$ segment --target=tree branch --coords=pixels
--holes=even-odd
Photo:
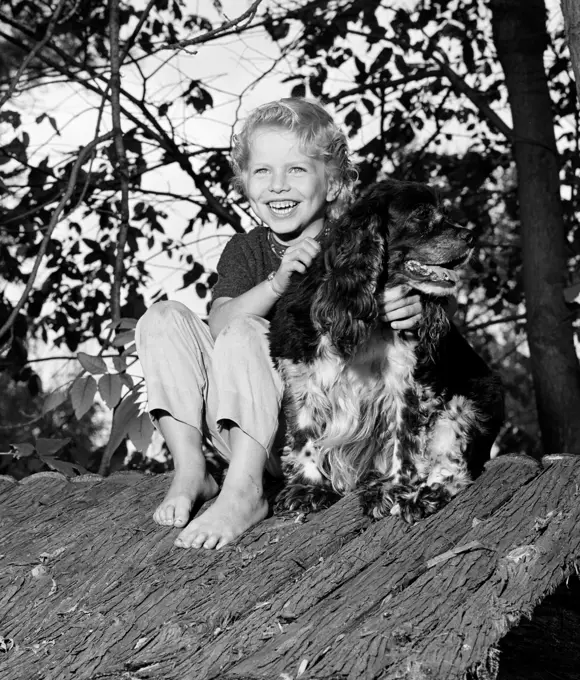
[[[465,95],[476,107],[488,121],[510,141],[513,141],[514,137],[513,131],[489,105],[482,95],[467,84],[464,78],[455,72],[449,64],[446,57],[442,51],[437,48],[436,51],[440,59],[435,59],[441,68],[442,74],[446,76],[456,90]]]
[[[6,321],[0,329],[0,338],[11,329],[19,312],[22,308],[32,288],[43,258],[45,254],[52,234],[59,221],[60,216],[66,204],[74,192],[79,171],[86,159],[97,145],[111,138],[114,134],[110,132],[93,140],[79,151],[78,157],[72,168],[66,191],[55,210],[52,216],[41,244],[23,293]]]
[[[223,23],[218,27],[194,38],[185,40],[166,46],[165,49],[169,49],[178,50],[187,47],[204,43],[212,39],[220,36],[221,34],[235,26],[239,30],[240,24],[247,19],[248,23],[253,19],[262,0],[254,0],[251,6],[241,15],[235,19]]]
[[[561,0],[562,10],[564,19],[565,31],[575,77],[576,91],[579,104],[580,102],[580,8],[577,3],[577,0]]]
[[[478,324],[472,326],[468,325],[464,326],[464,330],[467,332],[470,332],[483,329],[488,327],[494,325],[502,323],[510,323],[515,321],[526,320],[526,314],[516,314],[508,316],[496,318],[489,321]]]
[[[113,322],[117,322],[121,317],[121,289],[124,271],[124,256],[129,224],[129,195],[128,166],[121,125],[120,86],[120,68],[121,64],[119,48],[119,0],[109,0],[109,24],[110,46],[111,72],[109,87],[111,94],[112,123],[117,162],[116,173],[120,182],[121,196],[121,215],[114,266],[111,298],[111,313]]]
[[[369,89],[373,91],[375,95],[380,96],[382,90],[378,88],[392,89],[404,84],[433,77],[437,77],[441,75],[441,69],[436,69],[429,69],[419,70],[410,75],[395,79],[383,82],[379,80],[378,82],[365,83],[354,88],[340,92],[332,97],[326,98],[325,102],[333,104],[340,102],[343,98],[367,92]]]
[[[238,233],[245,233],[238,215],[230,212],[213,196],[203,181],[198,177],[190,163],[188,153],[180,149],[173,139],[169,137],[157,120],[144,104],[124,89],[120,87],[120,93],[140,110],[150,123],[154,129],[147,127],[145,123],[125,108],[121,107],[123,114],[143,130],[144,134],[159,143],[161,147],[169,153],[187,175],[191,177],[196,187],[207,201],[208,209],[219,218],[229,225]],[[45,55],[40,55],[42,61],[58,71],[64,74],[84,87],[102,97],[107,97],[107,91],[100,88],[88,80],[82,78],[75,72],[67,69],[56,61]],[[33,40],[33,37],[28,29],[0,12],[0,20],[15,28]],[[71,66],[79,66],[72,57],[56,46],[51,45],[51,49],[62,59]],[[94,79],[100,81],[108,88],[108,80],[89,66],[84,66],[84,70]],[[14,44],[21,46],[20,42],[0,31],[0,35]]]
[[[30,63],[38,53],[47,43],[50,39],[55,29],[60,15],[67,0],[60,0],[49,22],[44,36],[42,40],[36,43],[32,49],[28,54],[18,69],[7,90],[0,99],[0,110],[13,94],[22,75]]]

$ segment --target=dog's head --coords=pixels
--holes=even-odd
[[[312,309],[313,321],[320,331],[329,333],[333,345],[345,355],[352,355],[358,345],[367,339],[379,316],[379,295],[385,288],[404,283],[432,298],[449,296],[455,292],[458,277],[456,271],[470,256],[473,239],[470,231],[447,221],[436,192],[429,186],[421,183],[387,180],[375,184],[358,199],[342,217],[334,229],[333,240],[325,254],[326,272],[317,292]]]
[[[389,287],[404,283],[417,290],[434,297],[448,296],[455,293],[458,279],[457,269],[469,259],[472,251],[473,235],[470,230],[450,222],[441,207],[437,193],[430,187],[419,183],[390,181],[381,185],[391,194],[388,219],[381,222],[387,243],[388,264],[384,268],[382,277]]]

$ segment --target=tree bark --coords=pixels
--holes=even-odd
[[[299,523],[293,515],[267,519],[223,551],[183,550],[172,547],[177,531],[156,526],[148,517],[167,489],[167,477],[120,472],[105,479],[93,474],[70,481],[58,473],[39,473],[18,483],[0,478],[0,636],[10,650],[0,656],[0,676],[5,680],[40,677],[44,680],[121,680],[128,677],[152,680],[268,680],[299,677],[303,680],[463,680],[467,677],[496,679],[497,646],[509,629],[568,578],[580,556],[580,504],[576,501],[580,477],[580,456],[558,456],[540,465],[526,456],[504,456],[491,461],[483,475],[439,513],[410,527],[394,516],[375,523],[363,517],[355,494]]]
[[[563,14],[567,41],[569,48],[571,60],[575,78],[577,97],[580,106],[580,4],[575,0],[561,0]]]
[[[515,159],[518,175],[518,193],[521,227],[523,266],[523,279],[527,311],[527,330],[538,415],[545,453],[563,451],[580,454],[580,367],[574,347],[572,317],[565,301],[567,261],[565,248],[566,236],[560,193],[559,174],[560,163],[556,146],[550,96],[543,61],[543,54],[548,41],[543,0],[490,0],[494,40],[500,62],[504,71],[513,121]]]

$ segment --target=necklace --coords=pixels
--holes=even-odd
[[[278,242],[275,238],[271,229],[268,233],[268,240],[270,247],[272,251],[278,258],[282,259],[288,247]],[[318,235],[314,237],[316,241],[321,242],[329,235],[331,226],[328,220],[325,225],[321,231]]]

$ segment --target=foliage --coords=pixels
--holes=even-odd
[[[429,0],[412,6],[373,0],[298,1],[264,4],[252,25],[264,31],[279,48],[278,75],[287,85],[289,94],[319,98],[348,130],[358,161],[361,186],[384,175],[429,182],[439,187],[455,220],[474,229],[481,244],[466,274],[458,318],[470,340],[493,365],[501,369],[508,389],[509,419],[502,447],[535,453],[538,434],[525,338],[518,207],[509,127],[505,121],[506,90],[493,47],[488,7],[483,0]],[[164,252],[183,272],[183,286],[194,286],[199,297],[206,298],[216,276],[183,245],[208,224],[241,232],[250,224],[246,203],[231,190],[226,146],[210,147],[196,133],[196,122],[206,119],[219,104],[220,90],[199,77],[183,76],[180,91],[172,97],[151,87],[160,58],[169,59],[166,48],[192,36],[219,39],[210,32],[221,23],[189,11],[185,0],[154,0],[143,9],[128,0],[119,5],[123,78],[119,92],[127,170],[120,177],[117,138],[99,144],[81,167],[54,234],[47,240],[43,268],[9,333],[0,339],[7,345],[10,369],[16,377],[33,379],[23,351],[27,337],[38,337],[76,353],[83,341],[97,337],[103,351],[97,356],[77,354],[84,373],[70,386],[48,397],[46,412],[70,399],[76,415],[83,417],[97,392],[115,414],[104,463],[127,434],[138,448],[145,448],[152,427],[138,406],[143,383],[133,384],[127,370],[134,358],[131,329],[149,301],[164,298],[152,275],[149,253]],[[13,291],[22,289],[47,233],[46,229],[70,181],[77,152],[61,154],[54,143],[39,150],[30,141],[49,125],[57,141],[64,132],[59,111],[46,111],[29,121],[14,96],[0,112],[0,192],[0,272]],[[14,95],[46,91],[55,81],[65,81],[74,92],[86,98],[94,114],[94,138],[101,134],[111,105],[108,71],[111,51],[109,16],[103,2],[61,0],[62,14],[45,46],[37,52],[20,79]],[[570,259],[569,284],[573,289],[580,251],[578,233],[578,112],[562,30],[551,35],[547,69],[562,165],[561,175]],[[1,73],[8,84],[20,62],[48,32],[51,14],[47,7],[24,0],[9,0],[0,11]],[[121,319],[108,326],[113,282],[120,275],[115,266],[122,207],[119,195],[122,180],[128,182],[130,215],[124,252]],[[180,192],[160,191],[154,178],[171,166],[180,175]],[[169,236],[167,226],[176,204],[188,206],[180,236]],[[0,291],[0,325],[14,309],[14,298]]]

